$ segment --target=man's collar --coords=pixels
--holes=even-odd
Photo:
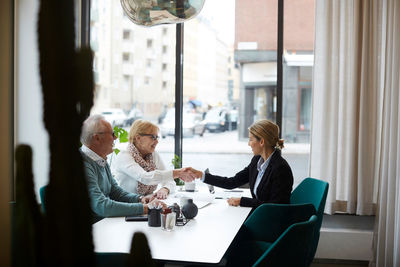
[[[81,149],[84,154],[88,156],[88,157],[94,161],[99,165],[103,167],[105,167],[107,163],[107,161],[105,160],[96,153],[86,146],[84,145],[82,145]]]

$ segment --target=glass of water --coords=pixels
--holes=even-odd
[[[175,225],[176,221],[176,213],[174,212],[169,212],[171,213],[161,214],[161,223],[162,229],[166,230],[167,231],[172,231]]]

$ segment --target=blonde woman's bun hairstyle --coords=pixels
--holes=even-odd
[[[284,140],[279,138],[279,129],[278,125],[271,121],[266,119],[262,119],[255,122],[249,127],[249,132],[255,137],[259,140],[264,139],[266,149],[267,148],[275,148],[282,149],[284,146]]]
[[[284,147],[284,139],[279,139],[276,146],[280,148],[279,149],[285,148]]]
[[[132,125],[129,131],[128,137],[129,143],[135,144],[136,141],[135,136],[139,134],[150,134],[150,133],[155,131],[159,132],[159,127],[151,122],[146,120],[138,119]]]

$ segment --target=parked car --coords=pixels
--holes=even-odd
[[[130,127],[133,123],[135,120],[143,118],[143,114],[141,110],[134,108],[129,112],[129,113],[126,118],[125,122],[124,123],[125,126]]]
[[[227,109],[223,108],[214,108],[210,110],[209,110],[206,115],[204,120],[206,129],[210,132],[222,132],[229,129],[229,124],[228,126],[229,121],[229,117]]]
[[[201,114],[185,112],[184,110],[183,115],[183,125],[182,123],[183,131],[183,137],[192,137],[195,135],[203,136],[205,129],[205,125],[201,119]],[[161,131],[161,135],[164,139],[167,136],[175,136],[175,108],[168,110],[162,123],[160,126]]]
[[[124,126],[125,121],[126,119],[126,115],[122,109],[116,108],[110,108],[102,111],[101,113],[105,118],[113,127],[116,126]]]

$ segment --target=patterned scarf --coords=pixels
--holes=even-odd
[[[136,147],[131,142],[128,146],[128,150],[135,161],[137,163],[147,172],[153,171],[157,168],[156,167],[155,163],[154,163],[152,154],[146,155],[148,156],[143,157]],[[157,187],[157,185],[146,185],[138,181],[137,190],[138,193],[142,195],[146,195],[151,194],[154,192]]]

